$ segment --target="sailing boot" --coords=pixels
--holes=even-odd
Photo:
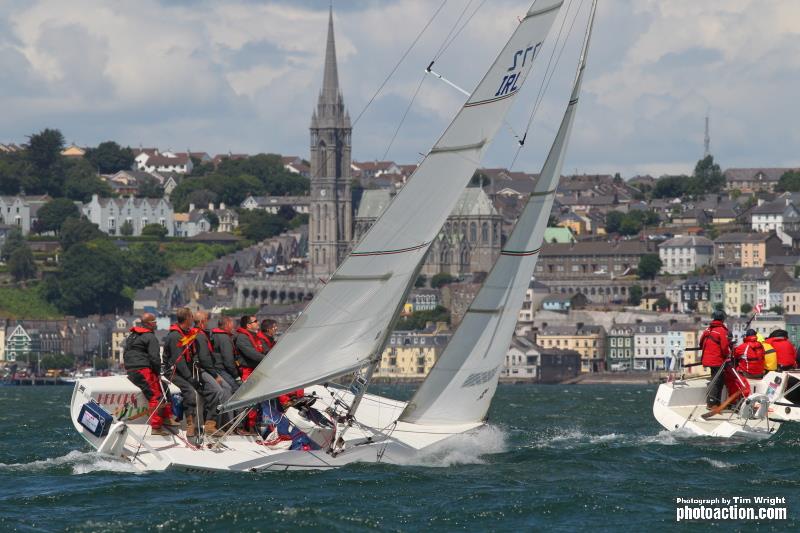
[[[166,430],[162,427],[157,427],[159,428],[151,428],[151,435],[156,436],[166,436],[170,434],[170,432]]]
[[[217,425],[216,420],[210,419],[205,421],[203,428],[204,434],[210,436],[217,432]]]
[[[186,436],[187,440],[193,444],[195,444],[197,440],[197,422],[195,416],[192,414],[187,413],[185,416],[186,424]]]
[[[181,426],[180,422],[174,419],[175,418],[171,416],[169,417],[164,417],[163,421],[163,425],[166,426],[175,427],[177,428]]]

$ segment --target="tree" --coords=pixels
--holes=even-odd
[[[285,219],[277,215],[270,214],[265,211],[255,210],[241,212],[239,223],[242,234],[248,239],[252,241],[260,241],[275,236],[287,230],[288,224]]]
[[[0,258],[4,261],[8,261],[13,253],[19,248],[27,245],[20,229],[18,228],[13,228],[7,235],[5,244],[0,252]]]
[[[663,176],[657,180],[653,189],[652,194],[652,198],[679,198],[685,195],[689,188],[691,179],[687,176],[681,175],[679,176]]]
[[[9,271],[15,281],[23,281],[35,277],[37,270],[32,252],[29,245],[25,244],[16,248],[11,255],[8,261]]]
[[[638,285],[634,285],[629,288],[629,295],[628,302],[632,305],[636,306],[640,305],[643,293],[642,287]]]
[[[435,309],[431,311],[417,311],[406,317],[402,317],[394,327],[398,330],[423,330],[429,322],[445,322],[450,323],[451,315],[450,310],[438,304]]]
[[[80,211],[73,201],[65,198],[56,198],[51,200],[41,207],[38,212],[37,231],[39,233],[51,231],[58,233],[65,220],[70,217],[76,218],[80,217]]]
[[[201,189],[190,192],[186,197],[187,211],[192,203],[198,208],[205,208],[211,203],[217,203],[218,195],[213,191],[206,189]]]
[[[144,176],[137,179],[138,183],[138,187],[136,196],[142,198],[162,198],[164,194],[163,188],[156,178],[149,176]]]
[[[91,148],[86,151],[85,158],[100,174],[111,174],[123,170],[131,169],[134,162],[134,154],[130,147],[122,148],[116,142],[110,141],[100,143],[96,148]]]
[[[780,178],[775,190],[778,192],[787,192],[785,191],[795,192],[800,191],[800,171],[796,170],[791,170],[784,173]]]
[[[642,279],[654,279],[662,267],[662,262],[657,254],[646,254],[640,257],[637,270],[639,278]]]
[[[415,285],[414,286],[418,288],[423,287],[425,287],[427,283],[427,277],[423,274],[419,274],[415,281]]]
[[[697,162],[691,181],[689,183],[689,187],[687,192],[696,197],[702,196],[708,193],[717,193],[723,191],[725,184],[725,178],[721,171],[720,166],[715,163],[712,155],[708,155]]]
[[[32,166],[32,171],[21,184],[28,193],[41,194],[45,193],[57,197],[63,194],[63,167],[64,159],[61,153],[64,147],[64,137],[58,129],[46,129],[36,134],[30,135],[28,146],[26,150],[27,158]]]
[[[277,214],[281,217],[288,221],[292,220],[296,214],[295,210],[289,205],[282,205],[279,209]]]
[[[751,304],[747,303],[743,303],[742,305],[741,303],[740,309],[741,313],[745,315],[750,313],[752,311],[753,307]]]
[[[96,240],[89,243],[76,243],[62,254],[60,273],[57,277],[49,278],[51,285],[47,292],[48,299],[63,311],[78,316],[84,316],[95,313],[109,313],[121,308],[128,309],[130,302],[121,295],[124,284],[124,267],[121,253],[109,240]]]
[[[170,272],[165,255],[158,244],[151,242],[145,242],[132,245],[123,255],[123,270],[125,285],[136,289],[144,287],[169,276]]]
[[[607,233],[619,233],[623,221],[626,215],[618,211],[609,211],[605,217],[605,228]]]
[[[87,160],[83,159],[78,159],[65,162],[65,170],[64,195],[71,199],[83,202],[88,202],[94,193],[104,198],[110,196],[112,191],[108,183],[100,178]]]
[[[98,239],[103,239],[107,236],[100,231],[98,226],[83,218],[77,218],[69,217],[63,223],[60,230],[59,239],[62,249],[66,251],[75,244],[79,243],[83,243]]]
[[[132,236],[134,231],[134,228],[132,223],[130,220],[126,220],[120,227],[120,234],[123,236]]]
[[[447,273],[436,273],[431,279],[431,288],[440,288],[451,283],[455,281],[454,277]]]
[[[662,295],[656,300],[655,305],[656,309],[662,311],[667,311],[671,309],[672,302],[664,295]]]
[[[0,194],[15,195],[19,193],[22,184],[31,180],[32,166],[29,160],[25,156],[25,152],[16,152],[4,153],[0,152]]]
[[[163,240],[168,234],[167,228],[157,223],[153,223],[143,226],[141,234],[143,236],[147,236],[156,237],[160,240]]]
[[[781,305],[774,305],[770,310],[770,312],[780,315],[783,315],[785,311],[784,307]]]

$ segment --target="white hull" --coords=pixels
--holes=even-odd
[[[750,403],[738,411],[728,410],[704,420],[701,415],[706,413],[706,391],[708,383],[706,379],[681,380],[660,384],[653,405],[653,413],[657,421],[666,429],[672,431],[679,431],[701,436],[729,438],[750,438],[763,439],[768,438],[777,432],[783,422],[800,422],[800,387],[793,389],[800,381],[800,372],[769,372],[763,379],[749,379],[751,390]]]
[[[473,431],[484,425],[480,423],[440,426],[426,426],[396,422],[407,403],[368,394],[364,396],[358,411],[357,423],[344,432],[344,447],[340,453],[333,455],[324,449],[308,451],[293,451],[288,449],[290,443],[285,441],[272,446],[262,445],[260,437],[229,435],[216,450],[211,448],[215,441],[208,438],[202,446],[194,446],[187,441],[184,427],[169,436],[151,435],[147,423],[147,403],[138,388],[122,376],[79,379],[73,392],[70,415],[76,430],[99,452],[125,459],[142,471],[178,470],[191,471],[252,471],[336,468],[354,462],[378,462],[401,463],[408,462],[419,452],[452,436]],[[97,438],[78,422],[78,416],[83,405],[93,399],[115,417],[107,436]],[[333,403],[330,390],[336,390],[338,396],[345,402],[352,400],[352,394],[343,390],[314,386],[306,389],[306,394],[316,393],[319,398],[313,408],[323,411]],[[287,415],[298,416],[292,409]],[[336,430],[341,435],[341,423]]]

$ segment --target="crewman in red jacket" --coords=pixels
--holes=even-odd
[[[149,422],[153,435],[165,435],[163,424],[174,426],[179,424],[171,420],[172,415],[170,402],[166,401],[160,380],[161,370],[161,361],[159,344],[154,333],[156,326],[156,317],[150,313],[144,313],[140,319],[140,326],[132,327],[124,345],[123,359],[128,378],[131,382],[141,389],[148,402],[149,412]]]
[[[702,354],[702,365],[710,369],[712,380],[730,354],[729,332],[724,323],[726,316],[724,311],[718,310],[712,314],[712,320],[707,328],[702,334],[699,343]],[[717,378],[713,382],[708,394],[707,405],[709,409],[720,405],[723,382],[721,378]]]
[[[772,332],[766,342],[772,345],[776,352],[778,371],[784,371],[796,368],[797,353],[795,348],[788,338],[788,331],[779,329]]]
[[[259,337],[259,323],[257,318],[251,315],[247,315],[240,318],[240,326],[236,331],[234,338],[234,345],[239,356],[240,365],[239,369],[242,382],[246,381],[264,357],[266,350],[264,343]],[[254,408],[249,412],[245,426],[245,430],[239,434],[251,435],[255,435],[255,429],[258,413],[258,409]]]
[[[764,358],[765,354],[763,346],[758,340],[756,331],[752,329],[748,329],[745,334],[744,340],[734,351],[734,356],[737,363],[737,371],[745,377],[753,379],[759,379],[763,377],[764,373]]]

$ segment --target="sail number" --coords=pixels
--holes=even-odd
[[[530,46],[522,50],[517,50],[514,54],[512,64],[507,70],[511,74],[505,74],[494,97],[501,96],[512,93],[518,89],[517,84],[522,73],[521,69],[523,68],[530,57],[530,61],[534,60],[543,42],[539,42],[534,46]]]

